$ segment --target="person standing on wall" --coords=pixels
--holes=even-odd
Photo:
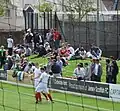
[[[8,49],[8,55],[12,56],[13,48],[14,41],[13,40],[11,35],[9,35],[7,41],[8,47],[7,45]]]

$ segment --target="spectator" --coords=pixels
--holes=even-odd
[[[4,46],[1,46],[0,53],[0,68],[3,68],[1,67],[5,64],[6,58],[6,49],[5,51]]]
[[[49,42],[52,40],[53,42],[53,30],[52,29],[47,31],[49,32],[47,33],[46,34],[46,41]]]
[[[46,49],[47,53],[51,52],[50,44],[47,42],[44,44],[44,48]]]
[[[102,54],[102,50],[98,47],[96,46],[92,46],[89,52],[87,52],[87,57],[89,57],[95,59],[100,59]]]
[[[68,43],[67,48],[69,54],[67,58],[69,60],[75,55],[75,51],[73,47],[69,44]]]
[[[115,84],[117,83],[117,76],[119,72],[119,69],[116,61],[114,59],[112,62],[112,83]]]
[[[12,56],[13,63],[14,62],[20,62],[20,58],[19,53],[18,55],[16,51],[15,50]]]
[[[94,81],[101,82],[102,71],[102,67],[100,63],[99,64],[99,59],[96,59],[95,62],[92,67],[93,68],[92,71],[92,75],[90,76],[92,76],[91,80]]]
[[[47,52],[43,45],[40,45],[39,48],[39,56],[41,57],[47,54]]]
[[[51,67],[51,70],[53,74],[54,77],[61,77],[61,69],[60,65],[57,64],[55,59],[52,61],[53,63]]]
[[[79,54],[81,59],[85,59],[86,57],[86,51],[82,46],[79,52]]]
[[[39,34],[40,33],[36,32],[34,34],[34,40],[33,38],[34,44],[34,50],[36,50],[37,42],[39,45],[40,37],[39,39]]]
[[[112,83],[112,66],[109,59],[107,59],[106,62],[106,83]]]
[[[55,29],[54,28],[53,37],[55,47],[56,51],[60,46],[60,40],[62,40],[61,34]]]
[[[12,58],[13,57],[9,56],[7,57],[8,69],[9,70],[12,68],[13,64]]]
[[[32,52],[31,48],[30,48],[27,46],[26,45],[25,52],[25,56],[28,57],[32,54]]]
[[[8,48],[8,55],[12,56],[13,48],[13,44],[14,42],[11,35],[9,35],[7,40]]]
[[[31,33],[31,29],[30,28],[27,30],[27,34],[26,32],[24,39],[25,45],[27,45],[32,48],[32,43],[33,37],[33,33]]]
[[[84,64],[85,74],[85,80],[91,80],[91,67],[90,69],[91,66],[87,63]]]
[[[76,79],[77,77],[77,80],[83,80],[85,75],[85,69],[83,67],[83,63],[79,63],[77,66],[77,69],[76,67],[73,73],[73,75]]]
[[[56,63],[60,66],[61,70],[61,77],[62,75],[63,62],[61,60],[60,56],[57,56],[57,60]]]

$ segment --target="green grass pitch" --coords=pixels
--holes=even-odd
[[[70,94],[55,92],[51,92],[53,98],[55,102],[53,103],[49,102],[44,99],[43,100],[41,104],[40,102],[37,106],[35,103],[34,93],[34,89],[33,88],[19,87],[13,85],[7,84],[1,84],[0,82],[0,111],[98,111],[98,109],[99,107],[99,111],[105,111],[103,110],[110,111],[120,111],[120,103],[118,103],[110,101],[100,100],[96,98],[95,99],[87,97],[82,96],[77,96]],[[69,65],[63,68],[63,76],[71,76],[73,75],[73,71],[77,64],[77,63],[82,62],[86,62],[90,63],[90,62],[89,58],[88,60],[79,60],[69,61]],[[31,61],[36,63],[37,62],[40,64],[44,65],[47,63],[47,59],[45,58],[37,58],[31,59],[35,56],[34,55],[28,58]],[[102,82],[105,82],[106,77],[105,70],[105,58],[102,58],[101,62],[103,69]],[[118,83],[120,83],[120,74],[118,74]],[[118,64],[120,67],[120,63],[118,60]]]
[[[101,109],[100,111],[105,111],[103,110],[102,109],[106,109],[109,111],[119,111],[120,105],[120,103],[116,103],[111,101],[100,100],[95,98],[95,99],[82,96],[74,96],[76,95],[62,93],[51,91],[52,96],[54,100],[54,103],[49,102],[51,101],[46,101],[43,96],[43,101],[40,103],[36,105],[35,102],[34,93],[34,89],[32,88],[20,87],[20,86],[18,87],[14,85],[6,84],[2,83],[0,87],[0,111],[99,111],[97,110],[95,109]]]

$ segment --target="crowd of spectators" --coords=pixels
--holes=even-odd
[[[71,44],[65,43],[62,42],[63,39],[60,33],[55,29],[48,30],[46,34],[46,38],[43,38],[43,36],[37,32],[32,33],[30,29],[28,29],[26,34],[24,36],[24,44],[22,44],[14,45],[14,40],[13,40],[11,35],[9,36],[7,40],[8,46],[8,51],[4,50],[4,46],[1,46],[0,51],[0,68],[4,67],[5,72],[7,70],[13,70],[13,77],[17,77],[21,82],[24,78],[25,74],[28,74],[34,71],[35,63],[31,63],[29,60],[29,56],[33,54],[37,54],[37,57],[46,57],[48,58],[48,62],[44,66],[44,70],[45,68],[46,72],[55,77],[62,77],[62,75],[63,67],[67,66],[69,64],[69,60],[79,59],[83,60],[87,58],[91,58],[91,63],[79,63],[73,72],[72,78],[79,80],[83,80],[96,81],[100,83],[103,70],[100,61],[102,54],[102,50],[98,47],[92,45],[89,51],[86,51],[82,46],[79,48],[74,49]],[[119,71],[117,64],[117,63],[113,57],[110,58],[112,59],[107,59],[106,62],[106,82],[108,83],[112,83],[116,84],[117,76],[117,75]]]

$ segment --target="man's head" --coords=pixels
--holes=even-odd
[[[8,38],[12,38],[12,35],[9,35]]]
[[[61,58],[60,56],[57,56],[57,57],[58,62]]]
[[[106,64],[109,64],[110,63],[110,59],[106,59]]]
[[[68,49],[70,47],[72,46],[69,44],[67,44]]]
[[[99,64],[99,59],[97,59],[96,58],[95,63]]]
[[[42,74],[45,70],[43,67],[39,69],[41,70]]]
[[[80,63],[76,66],[79,68],[83,67],[83,63]]]
[[[30,33],[31,31],[30,27],[27,31],[27,33]]]
[[[88,63],[84,63],[84,66],[87,67],[88,65]]]
[[[4,48],[4,46],[1,46],[2,51]]]
[[[30,63],[28,64],[29,68],[32,68],[32,64]]]

